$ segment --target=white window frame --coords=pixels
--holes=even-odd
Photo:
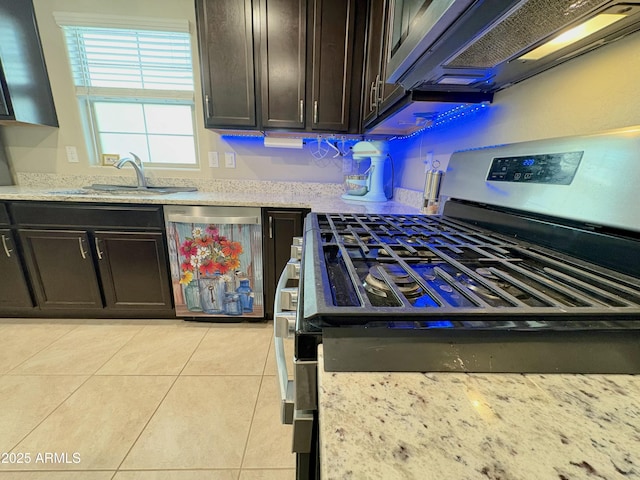
[[[200,165],[195,107],[195,73],[193,67],[193,39],[189,23],[186,19],[164,19],[141,17],[126,17],[114,15],[99,15],[64,12],[54,12],[55,22],[61,27],[89,27],[146,31],[180,32],[189,34],[194,85],[193,90],[128,89],[122,88],[76,86],[74,80],[75,94],[78,102],[88,148],[94,165],[101,165],[101,154],[108,154],[114,152],[101,152],[99,134],[93,108],[93,102],[114,102],[146,104],[170,104],[190,106],[195,157],[193,163],[144,162],[145,168],[192,169],[199,169]],[[66,39],[64,40],[66,50]]]

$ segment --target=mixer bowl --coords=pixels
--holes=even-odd
[[[368,174],[356,174],[352,175],[345,175],[345,188],[347,194],[357,196],[361,196],[365,195],[368,191]]]

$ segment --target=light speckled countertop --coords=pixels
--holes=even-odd
[[[320,432],[322,479],[449,480],[513,480],[640,479],[640,376],[625,375],[406,373],[342,373],[326,372],[319,367]],[[321,345],[318,365],[323,366]]]
[[[23,200],[56,201],[123,203],[200,205],[277,207],[286,208],[308,208],[316,212],[365,213],[419,213],[418,209],[402,203],[391,201],[382,203],[374,202],[355,202],[342,200],[339,195],[320,195],[312,191],[306,193],[298,191],[292,193],[261,191],[255,193],[245,192],[206,192],[200,191],[169,194],[108,194],[88,191],[84,194],[81,188],[8,186],[0,188],[0,200]]]

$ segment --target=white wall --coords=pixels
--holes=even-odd
[[[170,170],[159,168],[147,168],[148,176],[173,177],[222,178],[335,182],[342,182],[342,162],[331,158],[330,153],[325,159],[317,160],[311,154],[308,147],[302,150],[266,149],[256,140],[228,140],[213,132],[204,129],[195,22],[194,0],[34,0],[35,11],[59,121],[60,128],[32,126],[12,126],[2,127],[2,134],[14,171],[86,175],[121,175],[115,168],[90,165],[85,142],[61,29],[55,23],[52,13],[58,11],[178,19],[187,19],[190,23],[192,38],[196,100],[196,119],[201,167],[197,169]],[[207,151],[218,151],[222,165],[225,151],[236,152],[237,169],[208,168]],[[76,146],[80,159],[80,163],[69,163],[66,158],[65,146]]]
[[[429,152],[445,166],[453,151],[484,146],[579,134],[586,134],[604,130],[640,124],[640,31],[623,39],[584,55],[497,93],[491,106],[468,120],[432,130],[406,140],[392,141],[391,151],[399,166],[400,186],[421,191],[424,186],[424,161]]]

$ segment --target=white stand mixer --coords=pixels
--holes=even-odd
[[[380,141],[359,141],[352,148],[353,156],[353,160],[359,163],[363,160],[369,158],[371,159],[371,165],[369,172],[368,190],[366,194],[362,195],[354,195],[346,193],[342,195],[342,199],[349,200],[372,202],[384,202],[388,200],[384,192],[384,172],[387,155],[387,146],[386,142]]]

